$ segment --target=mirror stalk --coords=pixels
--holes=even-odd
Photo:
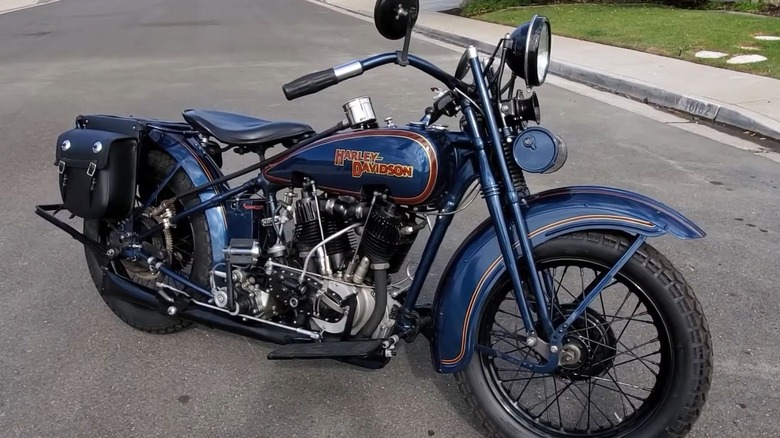
[[[396,63],[401,66],[406,66],[409,64],[408,55],[412,31],[417,14],[417,8],[412,7],[407,10],[403,9],[403,7],[399,6],[396,18],[397,20],[405,17],[407,22],[403,48],[402,51],[397,51],[396,54],[397,58]]]

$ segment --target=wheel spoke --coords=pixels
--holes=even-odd
[[[658,373],[652,369],[632,351],[650,343],[650,342],[654,342],[659,339],[657,337],[652,340],[633,348],[634,349],[628,349],[628,347],[619,340],[616,342],[628,350],[624,352],[620,352],[622,353],[631,355],[633,358],[640,359],[640,363],[642,363],[653,375],[657,377]],[[617,354],[614,356],[616,357],[619,355]]]
[[[590,398],[591,394],[590,385],[589,386],[589,393],[588,398],[589,402],[589,406],[591,405],[610,423],[610,427],[614,425],[610,417],[601,410],[598,405],[592,403],[592,399]],[[585,395],[581,388],[575,385],[574,387],[578,389],[583,395]],[[595,421],[594,417],[594,422],[598,425],[596,426],[602,427]],[[590,421],[590,409],[589,411],[589,423]]]
[[[596,381],[593,381],[592,383],[594,387],[595,386],[614,392],[621,392],[613,388],[602,384]],[[646,399],[632,394],[624,393],[625,396],[632,398],[641,402],[644,402]]]
[[[631,294],[631,290],[629,289],[626,294],[626,295],[618,309],[615,314],[615,316],[619,315],[620,312]],[[614,317],[610,322],[610,324],[614,322]]]
[[[582,409],[574,426],[574,429],[577,429],[585,415],[586,411],[588,411],[588,407],[587,405],[582,403],[579,399],[574,393],[572,390],[572,393],[575,399],[582,405]],[[589,424],[587,427],[588,427],[589,430]],[[588,403],[590,403],[589,400]]]
[[[519,381],[534,380],[549,378],[549,376],[545,375],[541,375],[539,376],[521,377],[508,379],[504,380],[501,380],[502,383],[507,383]]]
[[[523,348],[520,345],[519,341],[517,338],[517,333],[513,332],[502,325],[496,321],[494,321],[495,324],[506,332],[505,338],[512,338],[516,341],[515,344],[509,343],[508,341],[504,341],[519,349]]]
[[[553,320],[553,308],[557,302],[556,310],[561,314],[563,313],[560,307],[559,292],[562,285],[563,280],[569,267],[567,264],[564,268],[558,288],[555,289],[554,294],[550,299],[551,304],[550,309],[550,319]],[[553,282],[555,282],[555,268],[553,271]]]
[[[593,385],[592,385],[590,380],[587,382],[589,383],[588,392],[588,422],[587,427],[589,432],[590,430],[590,426],[591,412],[590,407],[592,403],[592,397],[591,399],[592,393],[592,389]],[[598,427],[602,427],[597,423],[596,423]]]
[[[642,356],[637,357],[612,365],[612,368],[616,368],[619,366],[628,364],[637,361],[641,361],[645,358],[658,354],[660,354],[660,350],[658,350],[651,353],[646,354]],[[648,362],[652,364],[660,367],[660,362],[658,362],[646,360],[645,362]]]
[[[561,395],[565,392],[566,388],[564,388],[564,389],[558,396],[557,395],[555,400],[557,407],[559,421],[559,425],[563,428],[563,422],[561,414],[561,409],[559,400]],[[558,389],[557,388],[557,380],[553,377],[553,382],[556,393],[557,393]],[[570,387],[571,383],[569,383]]]
[[[628,326],[628,323],[626,323],[620,333],[617,337],[617,341],[619,341],[624,333]],[[641,303],[639,300],[632,313],[630,318],[633,317],[641,304]]]
[[[537,419],[541,417],[545,413],[547,413],[548,421],[549,423],[549,408],[558,401],[563,392],[570,387],[571,387],[574,381],[570,381],[559,394],[557,390],[557,386],[555,378],[553,376],[553,383],[556,388],[555,393],[555,398],[547,404],[543,410],[536,416],[533,418]],[[547,395],[546,385],[544,385],[545,397],[542,401],[537,403],[528,409],[531,411],[536,407],[549,400],[550,396]]]
[[[617,385],[624,386],[648,392],[652,392],[652,388],[648,389],[649,388],[644,388],[634,385],[629,384],[624,382],[615,381],[614,379],[606,379],[602,377],[592,376],[580,376],[583,377],[589,377],[596,380],[615,383]]]
[[[628,319],[627,317],[615,315],[604,312],[602,316],[606,317],[610,317],[614,318],[618,320],[623,320]],[[647,311],[645,311],[635,315],[634,321],[642,321],[640,320],[635,318],[637,318],[645,316],[653,316]]]
[[[628,411],[627,413],[625,403],[622,398],[626,398],[634,411],[638,410],[628,398],[627,398],[625,393],[622,389],[617,383],[619,379],[615,370],[612,368],[607,371],[607,375],[612,379],[615,384],[621,395],[621,405],[623,409],[623,414],[624,412],[623,418],[626,418],[628,415]],[[612,373],[615,373],[614,378]]]
[[[508,354],[506,355],[522,350],[522,348],[518,347],[514,344],[506,340],[506,337],[504,337],[496,336],[497,340],[495,343],[491,343],[491,347],[493,347],[499,343],[499,342],[503,342],[507,344],[512,347],[513,347],[513,349],[508,351],[500,351],[504,354]]]
[[[515,372],[514,376],[517,377],[522,371],[526,371],[522,368],[518,367],[513,371]],[[509,393],[511,397],[511,391],[515,381],[511,381],[508,388],[506,389],[510,392]],[[530,351],[527,351],[522,361],[526,361],[529,355]],[[530,382],[530,378],[526,383],[526,384],[523,389],[523,392]],[[531,377],[535,376],[536,372],[532,372],[532,373]],[[506,381],[500,380],[501,383],[504,383]],[[522,391],[521,394],[522,396]]]
[[[635,360],[641,360],[642,358],[632,353],[632,351],[641,348],[654,342],[658,341],[658,337],[646,342],[636,346],[631,349],[625,351],[621,351],[617,353],[613,356],[595,363],[592,365],[600,365],[616,358],[623,355],[632,355]],[[605,344],[604,344],[590,340],[595,344],[597,344],[606,348],[610,348],[616,351],[618,350]]]
[[[502,309],[498,309],[498,312],[506,314],[514,317],[519,319],[522,317],[520,316],[515,314],[504,310]]]
[[[533,423],[540,433],[556,435],[603,433],[608,434],[619,433],[643,420],[636,418],[660,379],[668,378],[667,363],[658,357],[669,347],[657,315],[649,303],[652,298],[644,292],[645,285],[628,282],[619,272],[599,293],[597,305],[595,300],[569,328],[567,335],[572,342],[580,342],[585,355],[580,370],[565,370],[561,368],[552,374],[539,374],[514,364],[515,359],[543,358],[532,348],[526,345],[529,328],[523,324],[515,295],[510,291],[502,297],[491,298],[489,326],[481,330],[481,345],[490,345],[505,354],[511,354],[513,363],[509,366],[494,355],[484,355],[484,364],[493,368],[491,374],[497,385],[490,387],[501,393],[505,408],[519,413]],[[603,264],[580,259],[570,260],[541,261],[536,274],[541,281],[546,306],[540,306],[535,297],[525,292],[534,318],[548,316],[554,324],[560,324],[606,273]],[[576,278],[566,279],[570,270],[575,277],[578,269],[580,274],[579,291]],[[627,325],[633,322],[643,324],[629,330]],[[641,370],[647,367],[655,383]],[[514,301],[511,307],[504,305],[504,301]],[[641,361],[641,368],[631,364]],[[615,289],[605,296],[606,289]]]
[[[556,295],[557,295],[559,290],[562,289],[566,292],[575,300],[577,300],[577,297],[562,284],[563,277],[565,274],[566,270],[569,266],[567,265],[562,276],[561,280],[557,280],[553,279],[558,285],[558,287],[556,291]]]
[[[523,388],[515,399],[514,398],[515,403],[519,403],[519,401],[522,396],[525,392],[529,385],[532,379],[528,379],[523,387]],[[531,377],[535,376],[538,373],[533,372],[532,373]],[[546,378],[548,376],[541,376]],[[510,391],[510,395],[511,397],[511,393]],[[526,357],[527,359],[527,354]]]

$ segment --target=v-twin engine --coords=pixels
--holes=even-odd
[[[263,226],[273,227],[277,241],[264,248],[255,240],[233,239],[226,251],[225,270],[216,269],[211,273],[215,305],[298,327],[339,335],[343,338],[384,338],[393,328],[396,312],[405,289],[402,285],[412,277],[407,271],[401,280],[391,284],[390,275],[399,272],[424,222],[417,223],[414,213],[400,206],[387,202],[382,193],[374,193],[370,199],[359,200],[354,197],[318,194],[314,182],[306,181],[299,196],[291,189],[285,194],[272,220],[264,219]]]

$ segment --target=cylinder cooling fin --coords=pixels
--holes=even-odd
[[[360,253],[370,259],[373,265],[389,264],[388,273],[397,273],[412,246],[419,229],[412,220],[406,218],[404,214],[394,205],[386,205],[375,209],[369,217],[364,230],[360,248]]]
[[[344,220],[322,211],[318,211],[319,205],[316,198],[305,192],[303,198],[295,203],[296,221],[294,237],[298,254],[305,254],[310,251],[325,238],[329,237],[347,226]],[[325,244],[325,248],[335,269],[342,268],[351,249],[350,239],[347,233]]]
[[[304,198],[296,202],[296,218],[295,233],[294,237],[298,252],[303,253],[308,252],[322,240],[317,210],[318,206],[314,198],[310,196],[305,196]]]

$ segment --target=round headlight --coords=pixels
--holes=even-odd
[[[536,15],[529,21],[517,27],[510,36],[507,46],[506,64],[518,76],[524,79],[528,87],[535,87],[543,84],[549,69],[551,50],[551,34],[549,20],[543,16]]]

